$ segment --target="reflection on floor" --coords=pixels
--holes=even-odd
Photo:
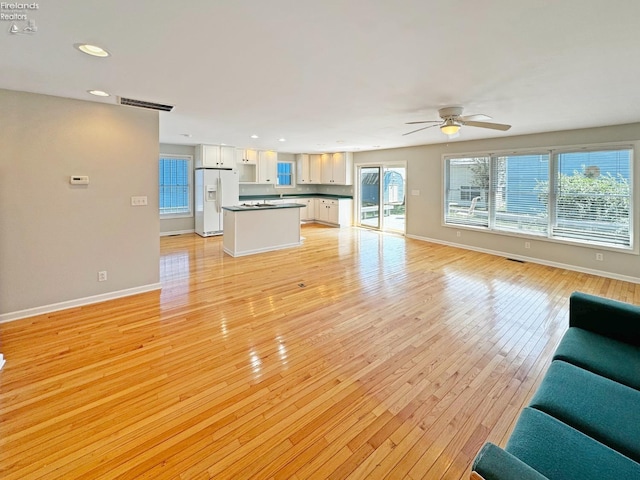
[[[305,242],[301,247],[233,259],[222,252],[222,237],[162,237],[160,267],[163,290],[2,324],[3,352],[9,360],[2,372],[0,439],[2,479],[51,478],[207,478],[224,479],[267,478],[468,479],[469,464],[484,441],[503,442],[520,410],[539,382],[559,338],[567,327],[568,296],[574,289],[640,304],[640,286],[534,264],[510,262],[506,259],[359,228],[334,228],[311,224],[303,227]]]

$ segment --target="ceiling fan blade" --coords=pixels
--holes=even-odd
[[[428,125],[430,126],[423,127],[416,130],[411,131],[403,134],[403,136],[404,136],[424,130],[430,128],[438,126],[439,125]],[[440,123],[439,121],[438,123]]]
[[[433,123],[441,123],[442,121],[443,120],[440,120],[436,121],[420,121],[406,122],[405,124],[409,125],[416,124]]]
[[[463,125],[485,128],[504,131],[511,129],[511,125],[502,124],[485,122],[473,121],[462,121]]]
[[[490,120],[493,118],[489,116],[484,114],[472,114],[474,115],[470,115],[462,116],[461,115],[460,120],[465,121],[483,121]]]

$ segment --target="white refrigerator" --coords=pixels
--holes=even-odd
[[[234,206],[239,204],[239,177],[236,171],[228,169],[198,168],[195,172],[195,232],[204,237],[215,235],[223,234],[223,206]]]

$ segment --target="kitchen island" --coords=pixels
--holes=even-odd
[[[272,204],[263,203],[255,205],[243,205],[227,207],[222,207],[224,212],[223,229],[223,248],[224,252],[234,257],[254,254],[297,246],[301,244],[300,225],[300,209],[304,206],[296,203]]]

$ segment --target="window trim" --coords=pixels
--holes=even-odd
[[[159,217],[162,220],[194,217],[194,180],[193,159],[192,155],[175,154],[165,153],[160,153],[158,157],[158,162],[164,158],[187,160],[188,164],[187,168],[188,170],[187,176],[188,180],[188,189],[189,209],[189,213],[160,213],[160,187],[159,183],[160,179],[158,177],[158,195]]]
[[[296,183],[296,178],[297,174],[296,167],[297,169],[296,161],[288,160],[278,160],[276,163],[276,182],[274,186],[277,189],[291,189],[296,188],[297,184]],[[277,171],[277,163],[287,163],[291,165],[291,185],[279,185],[279,175]]]
[[[638,222],[635,218],[636,204],[640,195],[640,183],[635,173],[636,152],[640,147],[639,142],[605,142],[607,143],[552,146],[544,146],[536,148],[529,148],[451,153],[443,154],[441,158],[442,173],[441,212],[441,226],[461,230],[467,230],[511,237],[521,238],[607,251],[636,255],[640,255],[640,242],[637,236]],[[548,214],[549,222],[549,228],[547,234],[539,235],[514,231],[494,230],[492,222],[487,226],[468,224],[461,224],[447,223],[447,184],[449,173],[447,167],[447,161],[451,159],[487,157],[492,158],[502,156],[516,155],[539,154],[543,152],[549,154],[549,210]],[[629,211],[630,226],[629,233],[630,246],[597,243],[587,240],[558,238],[553,236],[552,219],[555,214],[556,202],[556,176],[558,159],[560,154],[569,153],[616,150],[631,150],[631,159],[629,167],[630,200]],[[495,163],[492,159],[490,165],[491,169],[490,186],[493,183]],[[489,216],[495,215],[495,206],[489,208]],[[489,197],[493,200],[493,191],[489,191]]]

